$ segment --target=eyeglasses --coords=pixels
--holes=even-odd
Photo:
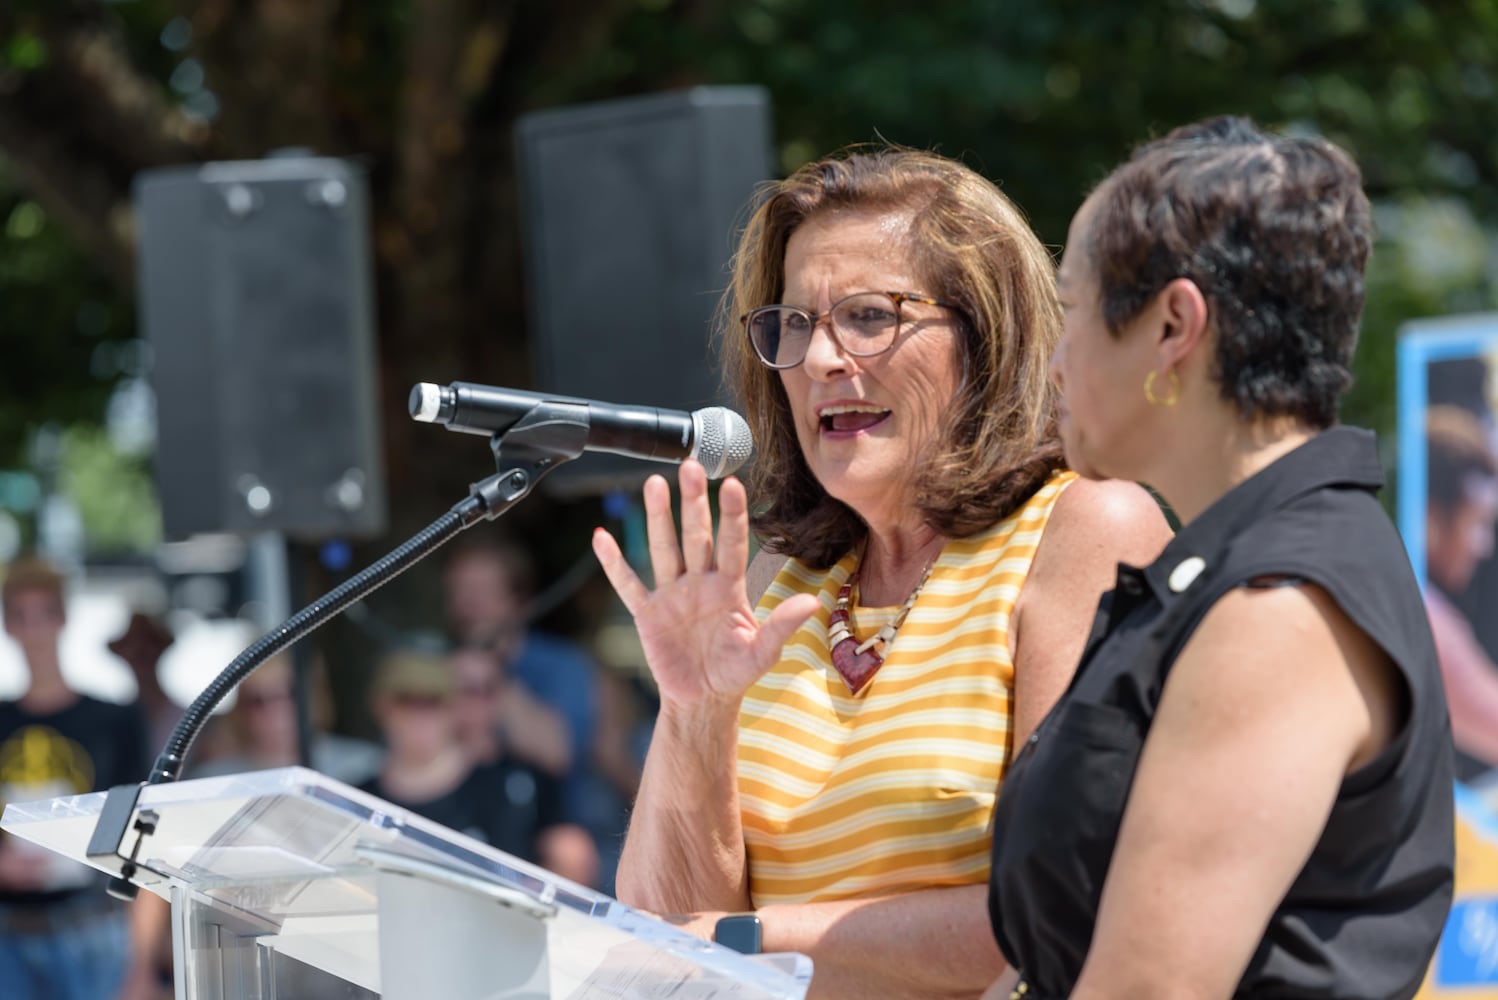
[[[741,317],[752,345],[761,362],[772,369],[790,369],[804,362],[814,329],[825,319],[829,319],[831,336],[841,350],[854,357],[871,357],[887,351],[892,347],[903,320],[901,310],[903,303],[913,302],[960,310],[959,306],[929,296],[899,292],[860,292],[846,297],[833,304],[828,312],[820,315],[795,306],[769,305],[756,308]]]

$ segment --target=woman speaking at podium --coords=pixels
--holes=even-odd
[[[1046,366],[1060,329],[1052,260],[1013,205],[991,184],[960,164],[925,152],[884,149],[810,163],[767,194],[744,231],[724,307],[726,362],[759,447],[749,491],[732,479],[723,485],[715,540],[702,468],[690,463],[680,469],[681,527],[677,535],[667,481],[655,476],[644,487],[654,590],[637,578],[606,531],[595,534],[595,551],[637,626],[662,702],[618,876],[619,898],[656,914],[695,914],[694,928],[708,935],[721,914],[755,910],[766,950],[805,952],[814,958],[813,996],[978,996],[1001,965],[984,914],[992,801],[1011,758],[1068,683],[1099,596],[1113,580],[1117,560],[1149,561],[1169,535],[1156,505],[1138,486],[1081,481],[1063,469]],[[774,554],[758,586],[745,583],[751,526]]]
[[[1372,434],[1334,425],[1357,333],[1373,224],[1355,164],[1321,138],[1267,135],[1242,119],[1219,119],[1181,129],[1141,149],[1090,196],[1074,218],[1059,277],[1066,328],[1053,367],[1063,394],[1062,436],[1070,465],[1088,477],[1123,476],[1152,483],[1179,514],[1183,527],[1152,565],[1121,568],[1071,687],[1013,765],[996,805],[991,906],[996,937],[1023,979],[991,994],[1041,1000],[1254,998],[1340,1000],[1411,997],[1419,986],[1445,920],[1452,889],[1453,758],[1441,682],[1420,592],[1402,546],[1375,496],[1383,475]]]

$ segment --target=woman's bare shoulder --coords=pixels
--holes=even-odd
[[[1170,528],[1159,505],[1149,492],[1135,483],[1123,481],[1078,479],[1071,482],[1058,499],[1046,527],[1036,561],[1055,559],[1064,564],[1078,558],[1100,558],[1142,566],[1152,563],[1171,536]]]

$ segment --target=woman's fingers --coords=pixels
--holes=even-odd
[[[723,484],[719,492],[720,520],[717,547],[717,569],[726,575],[743,577],[747,570],[749,554],[749,523],[746,492],[743,486],[736,478],[730,477]]]
[[[681,548],[685,572],[709,572],[714,565],[711,509],[708,498],[705,470],[697,461],[687,460],[682,463],[679,473],[682,530]]]
[[[813,594],[800,594],[786,599],[775,608],[761,625],[754,641],[758,658],[763,662],[775,663],[779,659],[784,645],[806,620],[819,610],[821,601]]]
[[[680,547],[671,510],[670,487],[661,475],[653,475],[645,482],[644,491],[648,544],[655,586],[659,587],[679,577],[683,571]]]
[[[592,548],[611,584],[631,616],[637,616],[644,607],[649,597],[649,591],[628,563],[613,536],[603,528],[595,528],[592,539]]]
[[[718,573],[741,582],[747,569],[749,552],[747,498],[743,485],[736,479],[727,479],[720,493],[722,520],[716,545],[713,536],[713,524],[706,473],[699,463],[689,460],[683,463],[679,475],[681,495],[681,533],[679,539],[672,514],[670,489],[664,477],[653,475],[645,483],[644,494],[648,547],[656,591],[687,574]],[[615,589],[632,615],[638,616],[653,592],[646,588],[624,558],[614,538],[599,528],[593,539],[594,550]]]

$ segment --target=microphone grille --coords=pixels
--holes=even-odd
[[[748,461],[753,451],[752,433],[745,419],[735,411],[722,407],[709,407],[693,412],[694,438],[691,456],[703,465],[710,479],[719,479],[736,471]]]

